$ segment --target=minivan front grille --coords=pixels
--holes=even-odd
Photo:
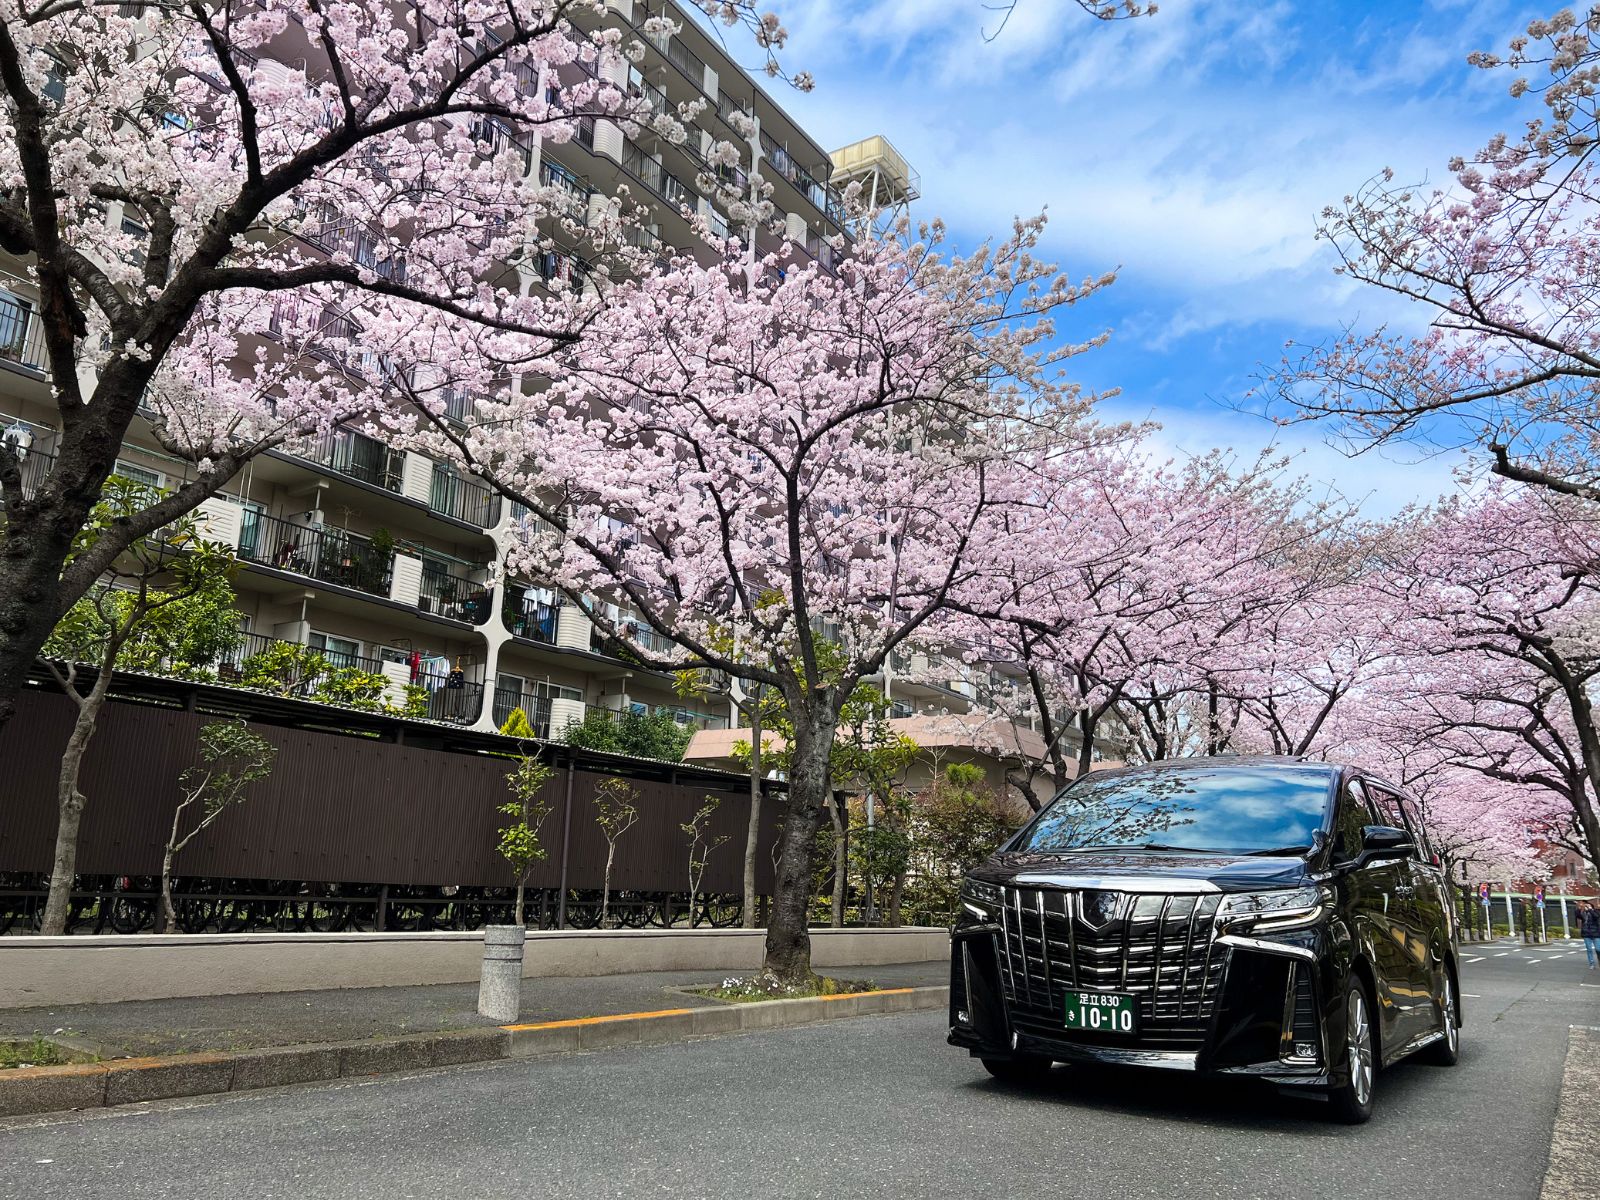
[[[1013,1024],[1021,1030],[1063,1040],[1084,1038],[1106,1046],[1182,1050],[1196,1049],[1202,1043],[1216,1003],[1224,956],[1213,952],[1214,922],[1220,898],[1217,894],[1144,895],[1119,892],[1007,886],[1003,890],[1001,980]],[[1064,1029],[1065,1008],[1069,991],[1121,992],[1137,996],[1140,1032],[1132,1035],[1076,1034]]]

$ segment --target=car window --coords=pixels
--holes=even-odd
[[[1414,839],[1418,846],[1420,856],[1437,865],[1438,860],[1431,846],[1426,827],[1422,820],[1416,803],[1410,796],[1401,796],[1401,809],[1407,820]]]
[[[1335,861],[1350,861],[1358,856],[1362,848],[1362,833],[1363,827],[1374,822],[1363,796],[1360,781],[1353,781],[1345,790],[1339,807],[1334,834],[1333,853]]]
[[[1194,763],[1180,762],[1084,777],[1068,787],[1011,843],[1012,850],[1058,852],[1086,849],[1183,850],[1245,854],[1296,854],[1309,852],[1326,821],[1336,772],[1323,764],[1258,765],[1217,759]]]
[[[1421,845],[1417,826],[1412,821],[1398,795],[1383,788],[1369,783],[1366,788],[1368,798],[1380,824],[1408,831],[1413,841]]]

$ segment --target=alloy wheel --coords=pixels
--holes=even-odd
[[[1373,1078],[1373,1066],[1370,1029],[1364,997],[1359,989],[1353,989],[1348,997],[1347,1010],[1347,1052],[1351,1087],[1356,1101],[1363,1106],[1370,1100]]]
[[[1460,1035],[1457,1022],[1456,1001],[1456,990],[1454,980],[1447,974],[1445,979],[1444,996],[1444,1007],[1445,1037],[1451,1056],[1458,1052]]]

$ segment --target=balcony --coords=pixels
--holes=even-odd
[[[492,528],[500,522],[501,498],[496,491],[477,481],[455,473],[449,466],[435,462],[430,487],[429,508],[436,512],[485,529]]]
[[[497,727],[503,726],[513,711],[520,708],[527,716],[535,737],[546,740],[550,737],[551,703],[550,698],[523,691],[518,688],[497,686],[494,690],[492,711],[493,721]]]
[[[695,191],[663,168],[661,164],[629,141],[625,144],[622,166],[647,188],[671,204],[696,208],[699,197]]]
[[[404,256],[393,249],[363,225],[348,218],[330,217],[318,223],[310,224],[301,230],[302,239],[331,255],[344,254],[356,265],[367,269],[382,278],[404,284],[406,277],[406,264]]]
[[[402,469],[404,456],[372,438],[347,428],[339,427],[330,431],[296,456],[345,476],[397,494],[401,491]]]
[[[32,499],[53,469],[55,459],[54,455],[30,450],[21,462],[21,489],[25,499]]]
[[[482,707],[484,687],[482,683],[463,681],[459,686],[453,687],[448,684],[432,690],[428,698],[427,719],[465,725],[477,722]]]
[[[539,179],[542,186],[563,191],[569,198],[573,206],[572,218],[582,224],[587,224],[588,202],[594,190],[587,185],[572,171],[552,159],[541,160],[539,171]]]
[[[0,293],[0,359],[41,374],[46,372],[47,357],[40,324],[32,307],[15,298]]]
[[[507,592],[502,607],[502,619],[507,630],[515,636],[550,645],[556,644],[559,616],[562,605],[562,596],[553,589],[538,587],[514,582],[507,585]]]
[[[248,510],[240,534],[239,557],[250,562],[375,595],[388,595],[393,562],[393,546],[376,545],[371,537],[318,525],[301,525]]]
[[[437,560],[425,559],[423,563],[417,608],[422,612],[475,625],[483,624],[490,615],[490,593],[487,585],[475,581]]]

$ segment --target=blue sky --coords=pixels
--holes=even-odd
[[[886,134],[922,174],[919,216],[942,215],[962,243],[1007,229],[1012,215],[1050,208],[1049,252],[1075,277],[1120,267],[1119,284],[1067,318],[1071,336],[1109,327],[1111,344],[1077,361],[1074,374],[1092,388],[1123,390],[1105,406],[1111,417],[1162,421],[1162,448],[1181,455],[1223,444],[1249,456],[1272,440],[1296,456],[1296,472],[1334,484],[1377,516],[1451,488],[1454,460],[1393,453],[1348,460],[1314,429],[1277,430],[1238,410],[1261,364],[1277,363],[1287,340],[1320,341],[1350,322],[1417,319],[1336,277],[1313,235],[1316,214],[1387,166],[1407,181],[1442,178],[1446,161],[1525,119],[1506,94],[1509,75],[1466,66],[1468,52],[1502,48],[1530,19],[1556,10],[1493,0],[1417,0],[1366,4],[1352,0],[1165,0],[1154,18],[1105,24],[1086,18],[1071,0],[1023,0],[998,39],[984,41],[997,19],[981,0],[773,0],[792,35],[784,63],[814,73],[818,88],[809,96],[771,87],[779,101],[826,146]]]

